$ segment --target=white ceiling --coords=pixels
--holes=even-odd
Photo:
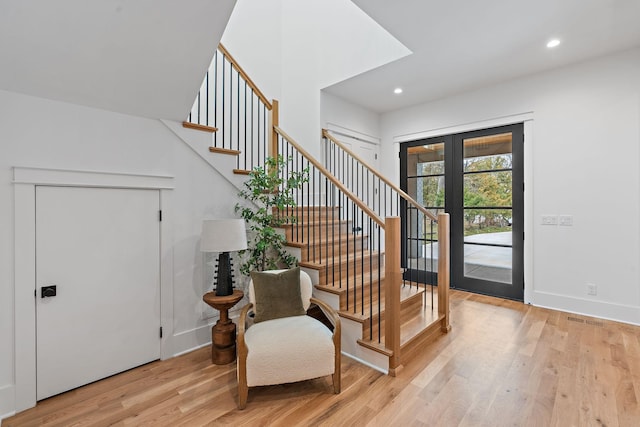
[[[0,89],[145,117],[183,120],[188,113],[234,6],[236,0],[54,0],[0,0]]]
[[[362,9],[414,53],[409,56],[328,87],[325,91],[380,113],[434,100],[517,77],[555,68],[640,45],[640,0],[459,0],[453,1],[431,0],[352,0]],[[558,38],[563,43],[555,49],[546,49],[546,42],[552,38]],[[400,96],[393,93],[394,87],[402,87],[404,91]]]

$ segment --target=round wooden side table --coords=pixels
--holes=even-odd
[[[220,312],[220,318],[212,328],[212,363],[220,365],[227,364],[235,361],[236,357],[236,325],[229,319],[228,310],[236,304],[243,298],[244,294],[241,290],[234,290],[232,295],[224,296],[216,296],[214,292],[207,292],[203,297],[204,302]]]

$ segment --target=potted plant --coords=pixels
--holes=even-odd
[[[236,204],[235,209],[245,220],[249,230],[248,249],[239,253],[243,255],[248,254],[243,260],[240,266],[240,272],[247,275],[252,271],[261,271],[282,268],[289,268],[297,265],[297,259],[286,251],[284,247],[286,240],[284,235],[275,229],[288,223],[294,223],[296,218],[287,214],[288,209],[297,205],[294,196],[294,190],[301,188],[302,184],[308,181],[308,168],[298,172],[289,171],[288,177],[284,177],[285,160],[281,155],[276,159],[271,157],[267,158],[263,167],[256,167],[249,173],[249,178],[244,184],[245,188],[237,194],[251,204]],[[291,161],[290,157],[287,162]]]

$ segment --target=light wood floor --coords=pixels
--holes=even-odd
[[[640,426],[640,328],[622,324],[528,306],[519,303],[454,291],[451,296],[452,330],[405,367],[395,379],[384,375],[344,357],[343,362],[343,393],[333,396],[328,378],[279,386],[250,389],[247,410],[236,410],[236,365],[211,366],[209,349],[205,348],[177,358],[144,366],[41,402],[36,407],[5,420],[1,426],[150,425],[154,426],[251,425],[457,426]]]

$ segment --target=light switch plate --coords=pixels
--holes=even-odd
[[[542,225],[557,225],[558,223],[558,219],[557,215],[542,215]]]
[[[572,215],[560,215],[559,218],[559,225],[562,226],[572,226],[573,224],[573,219]]]

